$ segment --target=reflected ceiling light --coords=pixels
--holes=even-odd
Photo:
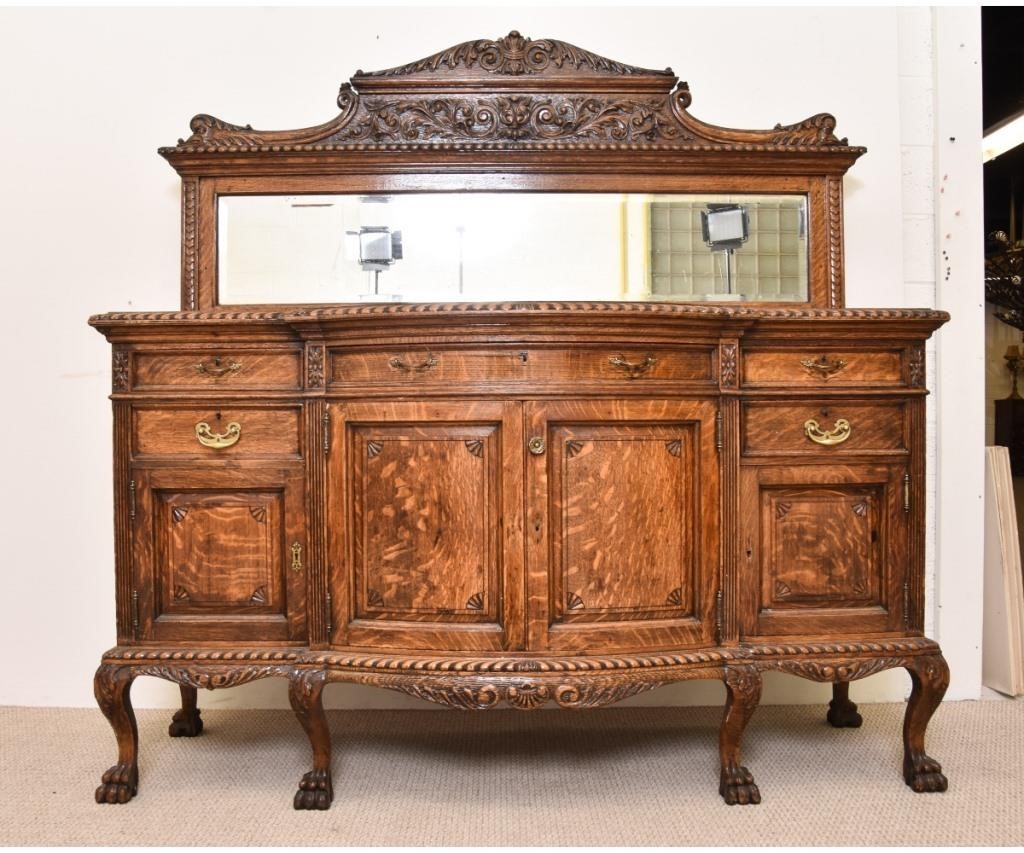
[[[713,250],[733,250],[740,247],[748,238],[748,219],[746,209],[740,204],[722,204],[710,203],[701,213],[702,236],[705,243]]]
[[[1024,143],[1024,110],[998,123],[986,131],[983,137],[983,162],[987,162],[1010,150]]]

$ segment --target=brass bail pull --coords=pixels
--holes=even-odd
[[[195,429],[197,439],[201,445],[214,449],[224,449],[232,446],[239,441],[241,434],[241,425],[236,422],[229,423],[224,433],[213,433],[208,422],[201,422],[196,424]]]
[[[845,442],[850,436],[852,432],[852,427],[847,419],[837,419],[831,431],[823,431],[816,420],[810,419],[805,422],[804,427],[805,434],[811,441],[824,446],[833,446]]]
[[[638,378],[651,369],[658,360],[652,355],[648,354],[643,360],[637,363],[630,362],[621,355],[610,356],[608,360],[610,364],[625,371],[630,379],[634,379]]]

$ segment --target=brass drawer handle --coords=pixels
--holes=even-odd
[[[426,360],[417,365],[410,365],[403,361],[400,357],[396,356],[389,359],[388,364],[392,369],[404,371],[410,373],[420,373],[425,372],[435,367],[440,362],[435,356],[429,355]]]
[[[302,544],[299,542],[294,542],[291,546],[292,557],[291,568],[294,572],[301,572],[303,567],[302,564]]]
[[[530,439],[528,443],[528,448],[531,454],[536,455],[543,455],[546,449],[546,443],[544,438],[538,436]]]
[[[829,359],[828,355],[822,355],[817,360],[811,359],[804,359],[799,362],[809,374],[816,374],[823,379],[827,379],[844,369],[847,365],[846,361],[839,358]]]
[[[236,422],[229,423],[224,433],[213,433],[210,426],[206,421],[196,424],[195,431],[198,441],[204,446],[216,449],[222,449],[230,447],[237,443],[241,435],[241,425]]]
[[[195,368],[198,373],[212,376],[215,378],[219,378],[229,373],[235,373],[241,369],[241,364],[230,360],[226,365],[222,365],[222,359],[219,357],[214,357],[212,366],[202,362],[198,363]]]
[[[804,427],[805,434],[812,441],[823,446],[834,446],[842,443],[850,437],[852,428],[848,420],[844,419],[837,419],[832,431],[823,431],[816,420],[811,419],[805,422]]]
[[[609,363],[626,371],[630,379],[635,379],[650,370],[657,361],[653,355],[647,355],[640,363],[632,363],[628,361],[621,355],[617,355],[609,358]]]

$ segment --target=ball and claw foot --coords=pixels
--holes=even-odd
[[[830,725],[836,728],[857,728],[861,726],[863,721],[855,703],[848,701],[832,700],[829,705],[829,709],[827,713],[827,720]]]
[[[299,789],[295,794],[293,806],[297,810],[326,810],[330,807],[333,797],[332,779],[328,770],[314,770],[305,774],[299,784]]]
[[[759,804],[761,800],[759,790],[749,770],[743,766],[735,766],[728,768],[723,768],[721,772],[719,792],[727,805],[736,805]]]
[[[102,804],[120,804],[127,803],[136,795],[138,787],[138,773],[137,766],[133,764],[117,764],[108,769],[102,776],[102,784],[96,789],[95,796],[96,802]]]
[[[168,729],[169,736],[174,737],[195,737],[201,734],[203,730],[203,722],[200,715],[200,711],[198,709],[193,712],[183,710],[179,710],[174,713],[173,717]]]
[[[914,791],[918,793],[946,791],[948,786],[947,778],[941,771],[941,764],[923,753],[915,756],[909,756],[905,759],[903,771],[905,782]]]

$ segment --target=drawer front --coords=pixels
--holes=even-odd
[[[902,402],[819,400],[795,405],[789,402],[762,401],[746,403],[743,408],[742,437],[742,451],[745,456],[770,455],[804,455],[827,458],[831,456],[860,453],[899,453],[908,451],[906,404]]]
[[[139,457],[193,457],[215,459],[250,457],[298,458],[300,454],[300,407],[254,407],[223,405],[218,407],[138,408],[134,409],[134,456]]]
[[[295,350],[237,349],[198,349],[187,351],[135,351],[134,356],[134,388],[141,390],[188,388],[211,388],[218,389],[241,388],[280,389],[294,390],[301,387],[301,354]]]
[[[368,384],[410,386],[492,383],[618,383],[622,384],[661,381],[713,384],[712,348],[623,348],[612,345],[597,347],[549,348],[498,347],[464,348],[408,348],[334,351],[331,355],[331,385],[351,386]]]
[[[897,386],[905,384],[901,350],[816,349],[749,349],[743,353],[742,382],[748,387],[809,386],[813,387],[854,386]]]

